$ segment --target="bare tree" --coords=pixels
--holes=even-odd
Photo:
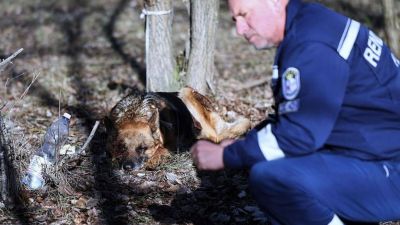
[[[172,37],[172,20],[173,16],[172,9],[172,0],[145,0],[145,6],[143,13],[146,17],[146,87],[147,91],[176,91],[178,88],[178,73],[175,69],[175,62],[173,54]]]
[[[383,6],[385,22],[385,31],[388,39],[388,43],[392,49],[397,55],[398,56],[400,56],[400,33],[399,22],[397,17],[396,14],[395,9],[396,9],[394,0],[383,0],[382,2]]]
[[[142,13],[146,16],[146,57],[147,91],[177,91],[182,83],[190,86],[202,93],[206,93],[207,87],[212,87],[213,79],[215,73],[214,58],[214,54],[219,4],[219,0],[189,0],[184,1],[188,8],[188,12],[190,17],[190,34],[187,42],[185,64],[189,68],[177,68],[172,49],[174,49],[172,45],[172,5],[171,0],[145,0],[145,9]],[[187,70],[186,79],[181,82],[178,69],[182,69]]]
[[[206,92],[208,83],[212,87],[213,78],[215,73],[214,58],[215,43],[218,18],[219,0],[191,0],[191,31],[190,54],[188,66],[187,80],[187,84],[204,94]]]

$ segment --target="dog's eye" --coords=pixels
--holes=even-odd
[[[145,146],[140,146],[136,148],[136,152],[140,154],[144,153],[144,151],[148,148]]]

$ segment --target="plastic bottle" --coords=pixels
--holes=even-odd
[[[57,152],[67,140],[69,132],[69,124],[71,115],[67,113],[63,113],[65,114],[53,122],[47,130],[42,145],[33,156],[30,162],[26,175],[22,180],[22,183],[26,185],[28,188],[33,190],[42,188],[44,184],[44,180],[42,176],[42,170],[44,165],[54,164],[56,157]]]

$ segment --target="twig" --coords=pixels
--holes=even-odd
[[[23,48],[21,48],[6,59],[1,62],[0,63],[0,73],[3,69],[3,67],[4,67],[10,63],[11,61],[12,60],[19,54],[23,51]]]
[[[78,154],[79,154],[85,150],[91,141],[95,134],[100,122],[98,121],[96,121],[95,124],[92,129],[90,134],[88,138],[84,144],[81,148],[80,150],[79,148]]]
[[[11,78],[7,78],[6,82],[4,86],[6,89],[8,85],[11,81],[18,79],[18,78],[26,75],[26,73],[24,72],[19,75]]]
[[[21,95],[18,100],[22,100],[26,95],[31,87],[38,78],[40,75],[40,73],[36,73],[38,74],[34,74],[34,75],[31,82],[30,83]],[[11,105],[11,106],[7,108],[10,110],[14,109],[13,108],[17,102],[18,101],[14,101]],[[0,111],[1,110],[7,106],[8,106],[9,101],[8,103],[7,101],[3,106],[0,107]]]
[[[40,75],[40,73],[37,73],[35,76],[35,73],[31,82],[27,87],[23,93],[20,97],[20,100],[22,100],[26,95],[28,91],[36,80],[37,80]]]
[[[15,77],[11,78],[7,78],[6,82],[4,86],[6,89],[7,87],[10,81],[11,82],[13,80],[18,79],[18,78],[26,75],[25,73],[21,73],[21,74]],[[0,111],[1,111],[11,102],[7,101],[1,106],[0,107]],[[13,97],[15,98],[14,94]]]
[[[258,86],[263,85],[263,84],[268,82],[270,78],[268,77],[264,77],[256,80],[252,80],[244,84],[239,86],[239,87],[234,90],[239,91],[246,89],[252,88]]]
[[[3,105],[0,106],[0,112],[7,106],[8,102],[7,100],[4,104],[3,102]]]

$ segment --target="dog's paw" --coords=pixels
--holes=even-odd
[[[166,159],[167,159],[171,156],[168,150],[169,149],[167,149],[163,147],[158,147],[154,153],[151,158],[149,158],[146,164],[146,168],[149,169],[154,169],[162,163],[166,161]]]

